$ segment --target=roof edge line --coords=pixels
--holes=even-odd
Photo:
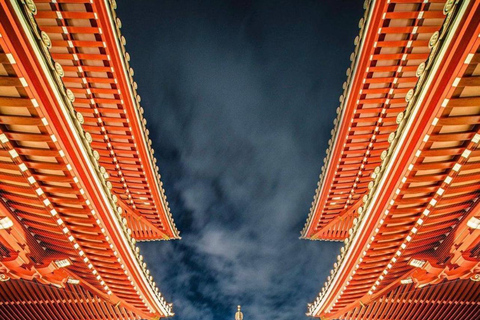
[[[305,225],[301,233],[301,239],[308,239],[307,234],[311,227],[319,204],[320,197],[320,193],[326,183],[325,179],[326,173],[331,165],[331,161],[329,161],[333,154],[330,150],[334,150],[338,142],[336,138],[338,137],[340,131],[337,130],[345,115],[346,110],[345,106],[351,95],[353,79],[358,71],[358,66],[360,58],[358,53],[352,63],[352,71],[349,77],[347,75],[347,81],[350,79],[346,88],[344,98],[340,106],[341,112],[334,120],[335,124],[332,131],[334,131],[331,138],[332,144],[327,148],[326,155],[324,158],[324,166],[322,166],[320,177],[321,182],[317,183],[317,190],[314,196],[314,203],[313,203]],[[371,20],[370,18],[373,12],[373,8],[377,0],[364,0],[365,11],[362,19],[366,18],[366,23],[361,30],[361,37],[360,41],[352,53],[353,54],[358,50],[360,53],[366,41],[365,34],[370,26]]]
[[[163,209],[166,214],[166,218],[173,235],[172,239],[180,239],[179,232],[174,222],[173,217],[168,206],[164,189],[160,185],[160,180],[154,170],[156,166],[154,160],[153,149],[147,147],[148,138],[143,130],[139,130],[144,134],[141,134],[142,146],[147,156],[147,160],[150,173],[153,178],[155,186],[160,196],[161,204]],[[119,33],[112,32],[115,42],[116,48],[119,53],[123,52],[118,34],[120,33],[120,29],[118,23],[115,23],[114,19],[115,11],[115,5],[109,0],[103,0],[105,5],[112,31],[116,31]],[[136,121],[139,128],[142,128],[142,117],[139,111],[140,105],[139,96],[135,94],[132,82],[126,81],[129,92],[130,100],[133,106]],[[119,54],[122,67],[123,76],[127,80],[131,78],[128,73],[127,62],[124,54]]]
[[[406,111],[407,115],[402,119],[404,126],[400,122],[395,139],[387,150],[393,147],[393,153],[390,152],[391,155],[386,155],[382,164],[384,168],[376,178],[376,182],[373,187],[373,195],[369,197],[363,208],[363,212],[359,214],[360,223],[353,227],[353,234],[345,240],[347,248],[344,255],[342,255],[337,268],[332,269],[332,276],[329,282],[324,286],[325,290],[324,294],[320,293],[317,299],[320,298],[318,302],[314,302],[308,312],[309,316],[314,316],[318,314],[320,310],[324,305],[325,301],[337,283],[341,272],[345,269],[346,262],[352,253],[354,247],[366,225],[367,219],[370,213],[373,202],[372,199],[376,198],[381,189],[381,186],[385,184],[388,176],[384,173],[391,171],[394,163],[393,159],[395,159],[399,152],[399,146],[404,144],[407,132],[406,128],[410,128],[422,102],[426,94],[426,90],[430,87],[433,77],[436,73],[441,63],[441,57],[444,56],[448,46],[451,42],[452,38],[460,23],[471,0],[466,0],[461,2],[461,8],[458,10],[458,4],[446,14],[450,15],[455,14],[454,19],[450,19],[447,15],[441,28],[447,27],[447,32],[442,34],[430,52],[430,56],[425,60],[428,61],[433,57],[433,65],[428,73],[426,80],[421,83],[419,92],[414,99],[410,100],[414,104],[406,107]],[[439,50],[434,49],[440,43],[442,44]],[[401,137],[398,134],[399,128]],[[446,41],[441,42],[442,38]]]
[[[119,221],[117,207],[114,200],[114,196],[107,186],[107,181],[104,176],[100,174],[100,170],[96,168],[95,164],[99,167],[99,163],[94,163],[95,155],[98,152],[92,148],[84,137],[85,133],[81,127],[79,119],[75,117],[72,101],[68,91],[60,77],[61,84],[55,80],[48,64],[47,59],[54,61],[49,51],[41,49],[41,43],[44,44],[38,31],[40,30],[34,16],[34,12],[29,12],[31,19],[27,19],[25,10],[22,10],[22,5],[26,6],[22,0],[10,0],[13,9],[20,22],[21,26],[34,53],[47,79],[49,87],[51,88],[71,131],[77,142],[80,150],[84,157],[89,170],[108,209],[113,221],[117,228],[127,251],[132,258],[133,263],[151,296],[159,308],[166,316],[173,315],[171,309],[163,298],[157,296],[153,288],[152,281],[148,281],[146,274],[146,269],[141,266],[141,262],[138,255],[134,254],[132,247],[135,247],[135,240],[126,232],[127,228],[122,226]],[[74,124],[77,120],[78,125]],[[35,33],[34,28],[37,29]]]

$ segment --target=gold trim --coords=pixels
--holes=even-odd
[[[327,279],[324,286],[314,302],[309,304],[307,315],[314,316],[318,313],[320,305],[328,291],[332,288],[332,284],[343,264],[355,237],[362,227],[362,222],[365,222],[366,212],[370,205],[374,201],[373,196],[376,192],[380,181],[382,180],[385,169],[394,159],[392,156],[404,130],[407,121],[412,113],[412,107],[416,102],[418,98],[418,93],[425,88],[426,82],[426,75],[432,72],[430,67],[437,58],[440,51],[440,47],[448,31],[453,23],[453,16],[457,13],[458,9],[457,3],[449,10],[441,27],[439,37],[432,48],[429,56],[426,61],[426,66],[424,74],[418,79],[413,91],[412,97],[408,103],[407,109],[403,112],[398,114],[397,119],[398,127],[395,133],[395,137],[390,143],[389,147],[385,150],[387,153],[384,158],[382,152],[382,162],[381,167],[375,168],[376,176],[370,183],[374,183],[369,191],[369,198],[363,198],[364,205],[357,209],[359,213],[359,223],[353,225],[349,231],[349,235],[345,240],[345,245],[346,249],[341,250],[341,259],[339,263],[335,263],[330,275]],[[335,298],[337,299],[342,295],[341,294]]]
[[[315,193],[307,219],[303,229],[300,233],[301,234],[300,239],[308,239],[306,236],[307,232],[311,225],[320,196],[328,166],[330,165],[330,159],[332,155],[332,151],[337,140],[339,132],[338,128],[343,118],[345,110],[345,104],[350,93],[351,89],[351,82],[356,72],[359,59],[359,52],[363,46],[365,31],[367,29],[369,22],[369,17],[371,13],[371,5],[374,0],[365,0],[363,6],[365,10],[364,15],[360,20],[358,25],[359,27],[359,35],[354,39],[355,49],[350,56],[351,66],[348,68],[346,73],[347,77],[347,81],[343,83],[344,92],[339,97],[340,106],[336,109],[337,116],[333,121],[334,127],[331,131],[332,138],[328,142],[328,147],[326,151],[326,155],[323,160],[324,164],[321,169],[321,172]],[[326,240],[329,241],[340,241],[338,240]],[[318,239],[309,239],[312,240],[320,240]]]
[[[161,178],[158,167],[156,164],[157,161],[154,155],[154,150],[148,142],[149,140],[149,131],[146,126],[147,121],[143,116],[143,109],[140,105],[141,98],[136,91],[137,86],[133,78],[134,70],[129,65],[130,57],[129,53],[125,50],[126,40],[125,38],[121,33],[120,29],[122,25],[120,18],[118,18],[115,11],[116,7],[116,1],[112,0],[103,0],[108,3],[107,7],[110,8],[109,15],[111,26],[116,32],[114,34],[121,53],[122,63],[126,77],[129,81],[129,88],[132,94],[132,101],[136,111],[136,119],[143,133],[142,139],[144,140],[152,171],[153,176],[156,178],[156,183],[157,187],[160,192],[160,197],[170,228],[174,235],[174,239],[181,239],[180,234],[173,219],[165,191],[163,188],[163,184],[160,179]]]
[[[72,98],[67,96],[68,92],[62,79],[63,75],[63,69],[60,64],[54,61],[48,49],[48,43],[41,34],[40,29],[35,19],[36,9],[32,9],[33,0],[10,0],[16,12],[19,18],[24,18],[28,21],[27,25],[35,38],[32,38],[31,44],[36,44],[38,50],[33,49],[42,56],[51,76],[55,81],[50,82],[50,85],[55,84],[54,90],[56,89],[62,94],[57,97],[61,106],[66,106],[67,108],[65,115],[69,115],[71,123],[70,126],[80,138],[82,143],[83,148],[89,157],[85,159],[89,162],[89,166],[95,170],[93,172],[97,177],[96,181],[100,182],[99,186],[108,200],[110,206],[113,210],[115,220],[118,224],[121,219],[121,207],[116,205],[117,198],[109,189],[107,184],[111,184],[106,175],[101,173],[106,170],[98,164],[99,152],[92,148],[81,125],[83,122],[83,114],[74,110]],[[173,316],[172,305],[167,303],[160,293],[158,289],[154,284],[153,280],[146,268],[146,264],[140,259],[139,249],[135,244],[135,240],[130,236],[131,230],[120,223],[122,234],[131,250],[134,259],[139,267],[138,270],[143,279],[148,285],[147,287],[165,316]],[[144,304],[149,308],[148,304]]]

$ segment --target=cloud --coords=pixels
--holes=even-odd
[[[142,252],[160,288],[169,301],[173,301],[178,320],[218,320],[233,319],[236,305],[242,303],[245,319],[266,320],[305,319],[306,304],[314,299],[329,271],[338,252],[339,244],[302,241],[298,237],[305,221],[316,185],[333,120],[356,30],[356,21],[361,15],[361,4],[356,3],[352,11],[343,9],[351,5],[344,1],[319,2],[312,1],[281,3],[237,0],[228,2],[173,1],[151,2],[126,1],[119,4],[119,11],[136,75],[156,153],[174,217],[183,237],[182,241],[141,243]]]

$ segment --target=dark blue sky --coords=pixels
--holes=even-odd
[[[118,10],[142,101],[172,212],[183,239],[179,241],[141,243],[141,250],[165,298],[174,303],[175,320],[233,320],[237,303],[242,305],[246,320],[286,320],[305,319],[306,304],[314,300],[335,260],[339,247],[337,243],[315,242],[298,239],[309,210],[325,153],[345,75],[362,11],[363,1],[271,1],[234,1],[118,0]]]

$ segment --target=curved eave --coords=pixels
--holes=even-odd
[[[16,40],[23,49],[22,58],[31,63],[32,67],[28,72],[32,77],[42,75],[39,81],[47,80],[42,85],[45,91],[40,93],[42,97],[42,103],[56,108],[48,110],[49,117],[61,117],[53,121],[58,127],[52,126],[52,130],[68,130],[68,135],[56,134],[63,146],[69,150],[68,154],[72,161],[79,164],[72,169],[79,174],[83,183],[87,185],[88,194],[98,209],[112,240],[120,255],[119,262],[123,260],[128,271],[139,288],[137,293],[143,295],[145,304],[154,315],[165,316],[173,316],[171,307],[160,294],[147,270],[134,239],[130,236],[128,228],[121,223],[121,216],[115,203],[117,198],[110,192],[111,186],[102,171],[97,161],[99,157],[97,152],[91,148],[89,139],[81,126],[82,116],[72,108],[73,97],[72,93],[66,90],[61,79],[63,75],[61,67],[53,66],[54,62],[51,57],[45,39],[40,37],[34,16],[36,11],[33,3],[25,4],[12,0],[3,5],[14,28],[19,31]],[[48,103],[43,99],[51,99],[54,103]],[[29,55],[33,58],[25,58]]]
[[[352,116],[355,103],[351,101],[351,95],[353,90],[361,84],[361,80],[358,75],[358,69],[364,67],[368,61],[364,48],[368,48],[372,46],[376,33],[372,26],[381,16],[382,11],[378,10],[387,2],[384,0],[366,0],[364,3],[365,13],[359,23],[359,35],[355,40],[356,47],[351,56],[352,63],[350,67],[347,71],[347,79],[344,85],[344,92],[339,99],[341,104],[337,111],[337,117],[334,121],[334,127],[332,130],[332,137],[329,141],[329,146],[326,152],[327,156],[323,159],[324,164],[321,170],[322,172],[319,178],[318,187],[315,191],[314,199],[306,222],[304,228],[301,232],[301,238],[315,240],[311,237],[315,232],[314,228],[323,213],[322,208],[326,201],[328,194],[324,189],[329,188],[334,178],[334,169],[331,168],[339,161],[340,153],[343,147],[339,141],[343,141],[347,135],[348,125],[345,120]]]
[[[146,171],[149,178],[149,184],[153,191],[157,201],[160,205],[164,214],[160,215],[160,218],[164,224],[169,226],[170,235],[171,239],[181,239],[175,224],[166,198],[165,191],[161,186],[160,175],[158,172],[158,166],[155,165],[156,161],[146,125],[146,120],[143,116],[143,110],[140,105],[140,96],[137,94],[133,79],[133,70],[129,65],[129,56],[125,48],[125,41],[120,31],[121,23],[115,12],[116,2],[107,0],[94,0],[95,3],[101,12],[99,12],[99,19],[103,22],[102,24],[107,30],[108,39],[112,48],[116,48],[115,53],[115,58],[120,62],[124,77],[121,79],[129,94],[131,107],[130,109],[131,117],[135,119],[136,136],[140,137],[141,143],[140,153],[147,167]]]
[[[65,71],[64,84],[75,96],[73,108],[84,115],[83,129],[91,135],[93,144],[100,155],[100,160],[106,171],[112,184],[112,192],[118,196],[120,202],[125,204],[136,216],[137,220],[129,220],[129,227],[137,240],[166,240],[179,238],[178,231],[173,221],[153,155],[152,142],[148,137],[148,132],[133,77],[133,70],[128,66],[129,57],[124,48],[125,40],[119,32],[120,23],[109,3],[102,1],[59,1],[51,3],[45,0],[38,1],[36,20],[41,30],[47,34],[51,40],[50,52],[53,59],[61,64]]]
[[[352,233],[345,241],[346,247],[342,249],[342,254],[338,256],[338,260],[323,290],[315,302],[309,306],[308,316],[320,316],[337,317],[344,313],[336,309],[333,315],[328,313],[338,302],[341,306],[341,295],[344,289],[344,284],[348,285],[348,276],[356,269],[355,265],[363,260],[361,254],[363,250],[368,250],[373,239],[372,235],[378,232],[375,228],[378,222],[381,206],[386,205],[389,198],[394,193],[396,182],[401,178],[401,174],[412,154],[416,155],[412,141],[421,141],[421,134],[425,128],[419,128],[424,121],[416,122],[419,112],[425,117],[430,115],[434,111],[430,107],[429,114],[425,116],[425,109],[420,108],[426,99],[439,99],[439,95],[432,91],[432,87],[438,90],[443,90],[434,79],[440,74],[444,76],[446,68],[462,68],[461,59],[466,54],[462,49],[466,48],[468,43],[473,43],[477,38],[471,35],[475,30],[467,23],[461,24],[464,20],[469,21],[475,16],[475,12],[478,8],[478,3],[475,3],[475,10],[469,11],[473,2],[465,1],[457,5],[453,5],[449,10],[440,34],[440,40],[433,43],[432,53],[427,61],[426,71],[419,75],[420,79],[409,101],[409,107],[399,120],[400,125],[395,137],[391,142],[391,146],[384,157],[381,169],[373,182],[369,197],[366,199],[359,222],[353,226]],[[447,71],[447,78],[441,80],[443,85],[452,76]],[[434,108],[441,108],[442,101],[438,104],[434,104]],[[395,176],[391,176],[393,168],[395,168]],[[405,155],[406,149],[409,149],[410,154]],[[384,189],[388,182],[388,190]],[[412,135],[418,140],[413,140]],[[466,38],[461,38],[460,34]],[[410,238],[404,241],[410,241]]]

